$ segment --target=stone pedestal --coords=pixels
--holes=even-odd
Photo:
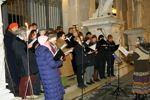
[[[119,44],[123,46],[123,44],[121,44],[121,39],[123,39],[121,31],[121,27],[124,25],[124,21],[121,20],[114,17],[115,16],[110,16],[108,17],[92,18],[89,19],[89,20],[82,22],[83,26],[88,28],[88,32],[89,31],[93,34],[97,35],[98,36],[102,34],[103,35],[101,31],[103,31],[105,33],[106,37],[110,34],[113,36],[113,39],[116,44]],[[123,62],[124,63],[119,66],[120,72],[120,76],[123,76],[129,72],[131,71],[127,69],[129,68],[127,67],[129,67],[127,63],[125,62],[127,61],[122,60],[126,57],[124,56],[119,52],[121,51],[116,51],[115,53]],[[116,75],[118,75],[118,65],[116,65],[117,61],[115,61],[115,65]],[[96,29],[100,28],[103,30],[98,30]]]
[[[2,28],[3,25],[2,22],[1,6],[3,2],[4,1],[6,0],[0,0],[0,100],[22,100],[19,98],[15,98],[13,94],[8,92],[11,92],[7,89],[6,88],[6,84],[7,86],[5,79],[5,67],[4,56],[5,58],[4,48],[3,37],[4,39]]]
[[[83,26],[87,27],[88,28],[88,32],[89,31],[93,34],[97,35],[98,36],[103,33],[99,30],[96,29],[101,28],[102,28],[102,30],[105,34],[107,37],[109,34],[113,35],[115,43],[118,44],[120,44],[121,33],[120,30],[121,26],[124,25],[124,21],[118,19],[112,16],[108,17],[100,18],[90,18],[89,20],[82,22]]]
[[[147,30],[143,28],[136,28],[132,29],[126,30],[125,29],[124,34],[127,34],[128,38],[127,41],[128,39],[128,45],[127,45],[129,49],[130,50],[134,50],[135,48],[135,41],[138,36],[143,37],[145,38],[147,42],[150,42],[150,36],[149,32],[150,34],[149,30]]]

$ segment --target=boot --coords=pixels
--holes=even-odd
[[[136,97],[132,100],[142,100],[140,98],[140,94],[137,94],[136,92]]]
[[[141,96],[143,97],[139,100],[147,100],[147,94],[145,94]]]
[[[93,79],[95,82],[101,81],[98,79],[98,70],[94,70]]]

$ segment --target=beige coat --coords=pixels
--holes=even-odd
[[[62,62],[64,63],[63,64],[60,68],[61,73],[61,77],[65,77],[73,75],[74,73],[71,60],[72,60],[72,55],[70,52],[70,54],[66,56],[66,60]],[[59,49],[62,45],[66,44],[66,43],[64,40],[58,39],[56,44]],[[62,50],[65,54],[66,51],[70,50],[70,48],[65,48]]]

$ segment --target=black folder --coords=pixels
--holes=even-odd
[[[65,40],[67,44],[68,44],[66,48],[76,47],[75,46],[79,43],[73,39],[76,37],[72,36],[70,37],[72,38],[68,37],[69,39],[70,40],[67,39]]]
[[[61,59],[60,58],[65,56],[65,55],[61,49],[59,49],[55,54],[53,60],[57,61]]]

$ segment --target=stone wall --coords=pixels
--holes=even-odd
[[[150,12],[149,14],[150,10],[150,0],[143,0],[143,6],[144,14],[142,22],[143,20],[143,27],[147,29],[150,29],[150,20],[149,22],[150,16]]]

